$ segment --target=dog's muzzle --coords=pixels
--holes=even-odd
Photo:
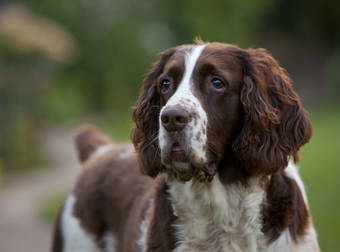
[[[176,177],[182,181],[187,181],[194,177],[201,181],[211,181],[216,171],[215,166],[212,164],[194,162],[192,141],[189,136],[192,136],[193,126],[191,122],[193,120],[191,114],[184,108],[179,105],[174,105],[172,106],[168,106],[163,109],[160,116],[160,122],[163,129],[162,134],[162,142],[161,146],[162,152],[162,161],[165,165]]]

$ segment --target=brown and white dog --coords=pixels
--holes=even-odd
[[[164,51],[148,73],[133,111],[134,128],[131,134],[136,153],[131,144],[120,147],[91,127],[85,127],[76,138],[80,160],[85,164],[72,193],[66,199],[57,220],[54,237],[53,252],[117,251],[121,252],[150,251],[242,251],[246,252],[265,251],[271,252],[288,251],[308,252],[320,251],[308,207],[304,186],[293,163],[298,161],[298,152],[301,146],[309,141],[312,134],[311,124],[285,70],[263,49],[244,49],[228,44],[199,42],[193,45],[183,45]]]

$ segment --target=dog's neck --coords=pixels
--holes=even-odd
[[[189,181],[185,183],[180,182],[170,177],[167,178],[168,190],[171,197],[171,201],[174,213],[178,217],[178,221],[175,225],[177,239],[180,245],[178,246],[176,251],[261,251],[265,244],[265,239],[261,229],[262,225],[261,216],[261,212],[264,195],[264,190],[258,179],[249,179],[247,187],[240,182],[225,185],[221,181],[218,173],[211,183],[202,183]]]
[[[228,148],[225,152],[222,158],[222,159],[219,160],[218,165],[217,173],[219,174],[219,178],[222,184],[226,186],[227,186],[240,183],[246,186],[248,184],[248,180],[252,179],[250,175],[246,171],[242,162],[238,159],[230,148]]]

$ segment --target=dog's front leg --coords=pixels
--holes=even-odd
[[[174,250],[176,242],[174,233],[174,229],[173,225],[175,222],[177,217],[174,215],[170,200],[170,196],[168,192],[167,193],[168,188],[165,182],[165,179],[163,175],[160,175],[156,180],[156,189],[152,198],[150,207],[146,214],[145,222],[146,228],[146,233],[145,242],[144,246],[143,251],[148,252],[169,252]]]

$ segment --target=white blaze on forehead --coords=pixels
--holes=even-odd
[[[198,99],[194,96],[192,92],[192,88],[193,84],[191,79],[193,71],[197,62],[197,61],[206,45],[195,46],[189,53],[188,51],[185,55],[185,70],[182,81],[181,82],[177,90],[174,95],[170,98],[165,107],[171,105],[176,105],[180,104],[179,101],[184,98],[191,99],[193,96],[196,100]]]
[[[199,100],[194,94],[193,72],[200,56],[206,45],[194,46],[189,52],[186,52],[185,56],[185,69],[183,77],[176,91],[166,104],[161,111],[162,112],[166,107],[178,105],[187,111],[191,115],[191,120],[184,130],[186,137],[186,143],[191,150],[191,154],[194,162],[203,163],[207,161],[205,148],[207,139],[206,133],[207,123],[207,116]],[[168,136],[166,131],[163,127],[161,121],[159,121],[160,125],[159,138],[159,143],[162,150],[168,142]]]

